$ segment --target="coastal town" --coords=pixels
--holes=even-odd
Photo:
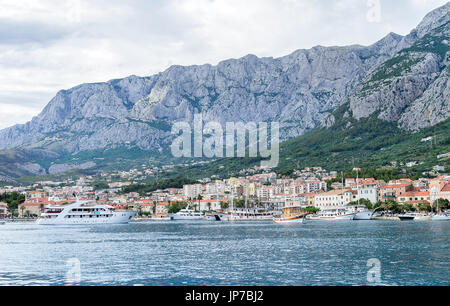
[[[448,203],[450,199],[450,175],[438,173],[432,178],[421,178],[414,180],[406,178],[388,181],[379,180],[372,178],[344,178],[336,171],[328,171],[317,166],[294,171],[293,177],[283,177],[274,172],[256,168],[241,172],[254,174],[238,176],[220,180],[204,179],[195,184],[188,184],[180,188],[168,188],[145,193],[125,192],[127,186],[134,184],[136,179],[146,175],[145,171],[135,170],[102,174],[103,184],[98,184],[98,178],[91,176],[81,177],[75,180],[68,179],[62,182],[39,182],[30,186],[8,186],[0,188],[0,195],[16,193],[23,196],[23,201],[14,208],[6,202],[0,202],[0,218],[10,218],[36,219],[50,206],[66,205],[81,200],[93,201],[99,205],[107,205],[115,209],[139,211],[135,219],[167,216],[187,207],[203,213],[214,211],[224,212],[233,208],[257,209],[261,211],[279,211],[287,207],[313,208],[317,211],[325,211],[343,209],[351,205],[379,206],[383,203],[395,203],[403,210],[412,211],[431,212],[434,203],[438,200]],[[352,169],[357,172],[362,169]]]

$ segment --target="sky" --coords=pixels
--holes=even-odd
[[[279,57],[289,54],[298,49],[308,49],[317,45],[328,46],[360,44],[371,45],[392,31],[405,36],[418,24],[429,11],[445,4],[446,0],[127,0],[0,0],[0,129],[28,121],[38,114],[59,90],[70,88],[83,83],[106,81],[131,75],[147,76],[163,71],[172,65],[215,64],[225,59],[242,57],[248,54],[254,54],[261,57]]]

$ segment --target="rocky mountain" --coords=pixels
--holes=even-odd
[[[450,117],[449,71],[450,55],[450,2],[444,6],[432,12],[426,16],[422,23],[398,44],[403,48],[398,51],[394,57],[381,65],[374,71],[368,75],[358,87],[357,92],[350,97],[350,104],[353,115],[356,119],[366,118],[376,112],[379,118],[386,121],[397,121],[400,128],[415,131],[425,127],[434,125]]]
[[[41,161],[47,159],[56,159],[60,156],[55,153],[42,150],[8,150],[4,151],[0,151],[0,181],[12,182],[15,178],[23,176],[30,176],[46,174],[47,170],[38,163]]]
[[[178,121],[192,122],[195,113],[202,113],[205,121],[227,122],[276,121],[281,122],[283,139],[293,138],[321,126],[334,124],[333,112],[340,106],[349,103],[351,112],[347,115],[359,119],[366,118],[375,113],[382,120],[397,122],[398,126],[406,130],[415,130],[438,123],[449,117],[449,36],[450,2],[426,16],[416,29],[405,37],[392,33],[371,46],[325,47],[318,46],[309,50],[299,50],[282,58],[259,58],[253,55],[221,62],[216,66],[208,65],[183,67],[174,66],[159,74],[148,77],[133,76],[104,83],[84,84],[58,93],[39,115],[24,125],[17,125],[0,131],[0,150],[11,149],[43,149],[61,154],[74,154],[98,149],[127,147],[148,150],[159,150],[167,147],[171,142],[171,125]],[[71,165],[52,165],[58,172]]]
[[[41,113],[30,122],[0,131],[0,149],[21,148],[44,148],[52,151],[73,153],[107,147],[134,146],[144,149],[157,149],[168,144],[171,124],[181,120],[191,122],[195,113],[202,113],[205,121],[218,121],[222,123],[229,121],[255,122],[277,120],[285,127],[284,138],[297,136],[320,125],[334,109],[346,101],[364,77],[382,63],[391,58],[402,36],[391,34],[370,47],[355,46],[345,47],[316,47],[310,50],[300,50],[281,58],[259,58],[253,55],[221,62],[216,66],[207,65],[186,67],[174,66],[159,74],[149,77],[133,77],[96,84],[84,84],[68,90],[60,91]]]

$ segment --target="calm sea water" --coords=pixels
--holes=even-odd
[[[0,226],[0,285],[68,285],[68,260],[74,258],[80,261],[80,285],[340,285],[370,285],[367,276],[372,266],[367,267],[368,259],[378,259],[380,264],[378,285],[450,285],[450,222],[408,222],[370,221],[344,222],[310,222],[306,224],[293,226],[281,226],[271,222],[255,223],[216,223],[200,222],[134,223],[127,225],[113,225],[78,227],[69,226],[40,226],[28,223],[5,224]]]

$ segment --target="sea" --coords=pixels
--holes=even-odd
[[[43,226],[28,222],[0,224],[0,285],[61,286],[276,286],[450,286],[450,222],[350,221],[310,221],[296,225],[281,225],[270,222],[240,222],[176,221],[164,222],[146,221],[120,225],[67,226]]]

